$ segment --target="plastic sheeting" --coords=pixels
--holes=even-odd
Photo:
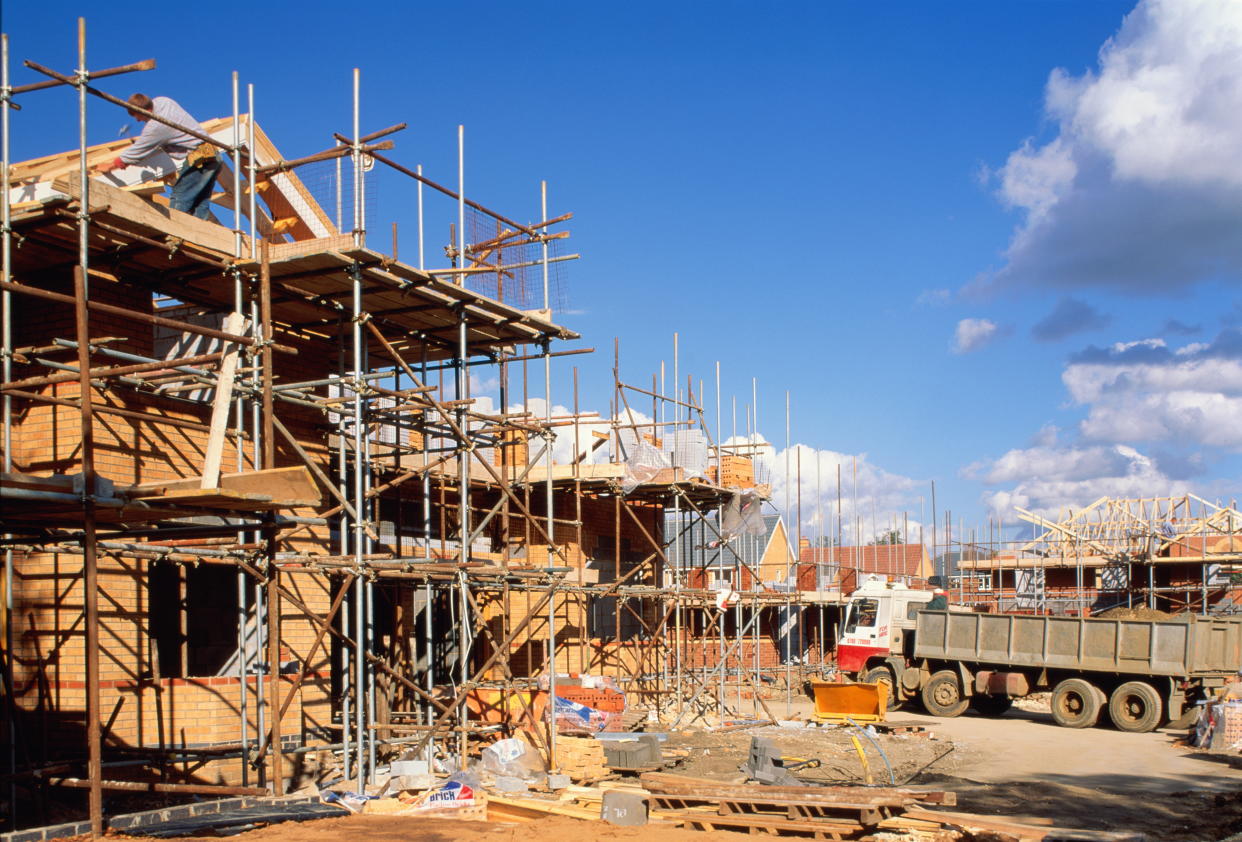
[[[734,492],[722,510],[721,530],[723,538],[727,541],[738,535],[765,535],[767,530],[762,514],[762,498],[755,490]]]
[[[648,442],[640,439],[625,441],[623,436],[623,451],[625,455],[625,471],[621,485],[623,493],[628,495],[638,486],[650,481],[662,470],[672,467],[667,453]]]

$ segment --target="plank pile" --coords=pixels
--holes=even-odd
[[[776,786],[738,785],[662,773],[651,773],[641,776],[642,783],[651,794],[650,805],[664,819],[705,830],[724,829],[834,840],[852,839],[918,803],[949,805],[956,804],[953,793],[919,791],[895,788]]]
[[[491,796],[488,809],[489,821],[530,822],[551,814],[595,821],[600,819],[603,794],[612,788],[647,797],[650,821],[709,831],[726,830],[774,836],[835,840],[901,839],[907,842],[1115,842],[1147,842],[1142,833],[1062,829],[1032,821],[1016,822],[1003,817],[950,812],[941,808],[956,806],[955,793],[894,787],[834,787],[741,785],[663,773],[642,774],[641,786],[631,781],[608,781],[592,787],[572,786],[562,791],[556,800],[531,796]]]

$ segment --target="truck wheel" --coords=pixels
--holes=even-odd
[[[894,711],[901,706],[902,701],[897,695],[897,687],[892,673],[888,667],[881,666],[870,669],[861,675],[860,679],[862,683],[875,683],[887,685],[887,711]]]
[[[1054,688],[1051,699],[1051,710],[1054,721],[1062,727],[1075,728],[1086,728],[1094,726],[1098,720],[1104,701],[1103,693],[1083,679],[1071,678],[1062,681]]]
[[[1119,730],[1134,733],[1141,733],[1153,730],[1160,724],[1163,712],[1162,700],[1158,692],[1150,685],[1141,681],[1131,681],[1122,684],[1114,690],[1109,701],[1109,713],[1111,721]]]
[[[1012,708],[1013,699],[1007,696],[995,695],[976,695],[971,698],[970,707],[982,715],[988,717],[1001,717]]]
[[[924,706],[930,714],[945,717],[958,717],[967,709],[970,699],[963,694],[958,674],[952,670],[942,670],[932,675],[928,682],[923,688],[921,696]]]

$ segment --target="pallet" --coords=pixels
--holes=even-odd
[[[827,786],[762,786],[729,784],[714,780],[663,773],[647,773],[640,776],[641,783],[650,791],[675,795],[693,795],[723,798],[781,798],[819,804],[859,804],[874,807],[900,807],[920,803],[954,806],[956,802],[956,793],[943,791],[928,791],[891,787]]]
[[[800,821],[741,815],[722,816],[688,811],[659,811],[660,819],[678,823],[686,827],[707,831],[724,830],[737,830],[774,835],[789,835],[828,840],[843,840],[851,838],[864,830],[864,826],[847,820],[827,821]]]
[[[713,809],[716,817],[739,821],[750,821],[762,825],[767,822],[802,822],[826,825],[848,825],[859,828],[875,826],[891,814],[890,809],[862,801],[853,803],[809,803],[799,799],[763,795],[761,787],[755,787],[756,792],[750,797],[715,797],[708,795],[679,795],[651,794],[650,805],[663,814],[687,815],[690,810],[702,815]]]

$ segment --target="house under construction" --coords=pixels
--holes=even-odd
[[[283,792],[326,765],[362,786],[385,760],[404,752],[440,763],[461,762],[482,740],[524,729],[555,766],[557,733],[546,708],[564,675],[611,676],[631,709],[675,722],[743,714],[765,705],[760,672],[779,675],[787,695],[807,662],[823,660],[824,636],[778,656],[774,634],[806,597],[764,588],[756,570],[725,600],[676,558],[692,530],[716,544],[706,567],[750,568],[736,541],[764,502],[749,457],[716,445],[693,388],[668,395],[625,384],[615,363],[615,407],[608,420],[578,410],[575,368],[570,414],[553,416],[553,363],[578,336],[552,319],[566,213],[526,225],[465,196],[463,155],[452,189],[388,155],[400,125],[365,134],[359,124],[360,80],[355,70],[354,125],[319,153],[287,161],[254,118],[253,93],[233,84],[234,112],[191,131],[225,159],[213,210],[221,225],[168,209],[162,182],[176,164],[156,157],[104,177],[91,172],[126,144],[87,144],[87,102],[125,103],[102,89],[108,76],[151,69],[153,61],[108,70],[60,72],[27,60],[48,81],[11,88],[5,39],[1,105],[8,194],[3,216],[3,463],[5,799],[14,828],[47,823],[49,794],[82,790],[97,833],[110,796],[132,792],[187,796]],[[8,105],[30,96],[59,96],[80,112],[78,149],[12,165],[8,159],[10,123],[23,117]],[[368,185],[378,172],[400,179],[419,210],[416,261],[375,247]],[[426,266],[424,197],[441,201],[451,233],[438,268]],[[471,396],[471,378],[495,378],[500,399],[490,412]],[[629,400],[651,401],[651,422],[636,419]],[[570,458],[552,458],[568,436]]]
[[[956,596],[962,601],[994,610],[1094,614],[1117,608],[1144,608],[1172,612],[1236,611],[1237,577],[1242,574],[1242,515],[1235,506],[1217,505],[1191,494],[1174,497],[1136,498],[1102,498],[1083,508],[1063,511],[1055,520],[1021,509],[1017,513],[1037,530],[1030,540],[1002,548],[972,543],[957,564]]]

